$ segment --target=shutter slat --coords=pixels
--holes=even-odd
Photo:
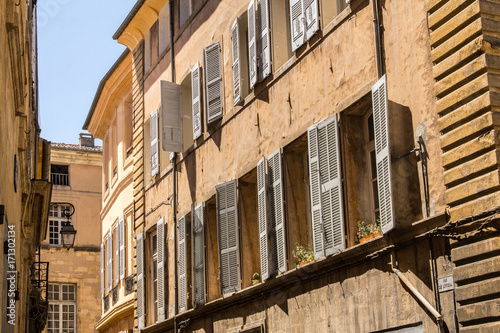
[[[231,29],[232,54],[232,59],[233,81],[233,97],[234,105],[236,105],[240,102],[241,98],[241,77],[240,64],[239,33],[238,18],[236,18]]]
[[[205,302],[205,274],[204,270],[205,264],[204,247],[205,249],[204,238],[204,210],[203,203],[202,203],[195,207],[193,217],[194,250],[194,289],[194,300],[195,306],[202,306]]]
[[[266,172],[265,159],[264,157],[257,163],[257,196],[258,208],[259,230],[260,255],[261,277],[262,281],[268,280],[271,270],[269,266],[268,238],[267,213],[267,189]]]
[[[137,276],[137,308],[138,328],[142,330],[145,326],[145,313],[146,315],[145,306],[145,299],[144,266],[144,240],[143,233],[138,233],[136,241],[136,254]]]
[[[115,244],[115,284],[118,284],[120,280],[120,240],[119,223],[115,229],[115,237],[116,235]]]
[[[303,4],[302,0],[290,0],[290,14],[291,34],[292,52],[296,51],[300,46],[304,44],[305,40],[305,34],[303,20]]]
[[[158,321],[165,321],[165,233],[165,229],[164,218],[160,218],[160,219],[157,223],[157,307]]]
[[[101,298],[104,298],[105,288],[105,252],[104,243],[101,243]]]
[[[258,26],[259,57],[258,59],[259,63],[258,70],[258,80],[263,81],[271,72],[271,56],[269,20],[269,0],[257,0]]]
[[[124,216],[121,216],[119,222],[120,245],[120,280],[121,280],[125,279],[126,271],[126,261],[125,255],[126,257],[125,248],[126,243],[125,234],[125,220]]]
[[[161,92],[161,99],[162,139],[162,148],[164,151],[175,152],[182,152],[182,117],[180,97],[180,85],[171,82],[160,80]]]
[[[186,262],[186,227],[185,225],[186,221],[186,217],[184,216],[178,220],[178,248],[179,286],[179,311],[182,312],[187,310],[187,285]]]
[[[150,156],[151,172],[151,176],[154,177],[159,171],[159,156],[158,133],[158,110],[156,110],[151,113],[150,118]]]
[[[195,66],[192,68],[191,73],[192,97],[192,103],[193,125],[193,138],[196,139],[201,136],[202,132],[201,107],[201,100],[200,77],[200,67],[198,61]]]
[[[220,42],[212,44],[204,49],[205,71],[205,91],[206,101],[207,123],[210,123],[222,117],[223,108],[222,91],[222,81],[221,58]]]
[[[389,146],[389,133],[387,91],[387,87],[386,74],[372,88],[373,115],[374,121],[375,145],[377,168],[377,179],[380,213],[380,220],[382,232],[386,233],[394,228],[394,219],[391,177],[391,160]]]
[[[321,197],[320,176],[318,150],[318,133],[317,124],[308,129],[308,139],[309,161],[310,188],[311,202],[311,215],[312,223],[314,256],[317,259],[325,256],[324,252],[323,229],[321,211]]]
[[[308,40],[319,30],[318,1],[316,0],[303,0],[303,5],[305,21],[305,39]]]
[[[286,270],[286,239],[284,215],[283,193],[282,170],[281,150],[279,149],[268,157],[268,175],[269,191],[270,213],[270,222],[272,237],[272,247],[274,271],[278,274],[283,274]]]
[[[113,281],[113,253],[112,248],[113,244],[112,241],[113,237],[111,232],[108,236],[107,243],[107,248],[108,246],[107,253],[107,271],[108,269],[107,284],[108,282],[107,290],[109,293],[112,289]]]
[[[247,10],[248,16],[248,41],[249,59],[248,57],[249,63],[249,75],[250,89],[254,87],[254,86],[257,81],[257,56],[256,33],[256,26],[255,9],[255,5],[254,0],[251,0]]]

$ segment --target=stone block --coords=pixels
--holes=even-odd
[[[444,178],[444,182],[446,186],[454,186],[460,183],[466,182],[471,178],[484,172],[484,170],[490,170],[496,167],[500,166],[500,150],[492,150],[474,159],[461,164],[455,167],[444,172],[443,176]]]
[[[454,221],[477,214],[489,209],[496,207],[500,205],[500,191],[496,191],[496,192],[480,197],[474,200],[470,200],[467,202],[457,206],[450,208],[450,220]]]
[[[488,132],[473,140],[459,146],[443,154],[443,166],[447,169],[455,166],[460,162],[462,163],[470,157],[483,151],[486,152],[487,150],[494,149],[500,142],[500,132],[496,130],[491,130],[493,131]]]
[[[451,259],[455,262],[477,256],[490,253],[491,252],[500,250],[500,236],[492,238],[458,247],[451,249]]]
[[[478,261],[466,265],[455,267],[453,275],[456,283],[460,284],[461,281],[475,278],[494,273],[500,272],[500,256]]]
[[[478,133],[484,133],[487,129],[492,130],[494,126],[500,123],[500,112],[489,112],[484,114],[465,123],[461,126],[441,136],[441,146],[443,150],[447,150],[452,147],[465,140],[473,136],[478,136],[477,132]]]
[[[460,333],[496,333],[500,332],[500,322],[495,322],[497,323],[482,324],[469,327],[466,327],[460,328]]]
[[[500,293],[500,276],[499,278],[490,279],[458,287],[456,287],[455,292],[456,301],[460,303],[460,302],[475,298],[477,298],[495,294]]]

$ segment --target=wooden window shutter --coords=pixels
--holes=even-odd
[[[160,218],[160,219],[157,223],[157,307],[158,321],[165,321],[165,229],[164,218]]]
[[[120,280],[121,280],[125,279],[126,271],[126,260],[125,255],[126,257],[125,247],[126,243],[125,234],[125,220],[124,216],[120,216],[119,221],[119,231],[120,243],[119,247],[120,253]]]
[[[101,298],[104,298],[105,290],[105,254],[104,243],[101,243]]]
[[[145,291],[144,260],[144,233],[138,233],[136,240],[136,254],[137,276],[137,307],[138,329],[143,329],[145,326],[145,317],[146,313],[145,308]]]
[[[268,172],[269,194],[270,216],[270,221],[272,245],[273,262],[274,270],[277,274],[283,274],[286,270],[286,240],[283,193],[282,168],[281,150],[279,149],[268,157]]]
[[[180,96],[180,85],[170,82],[162,80],[160,83],[161,87],[161,97],[162,131],[162,147],[164,151],[175,152],[182,152],[182,118]]]
[[[210,123],[222,117],[223,109],[222,79],[221,54],[220,41],[212,44],[204,49],[205,71],[205,91],[206,101],[207,123]]]
[[[264,281],[268,279],[272,270],[269,266],[268,234],[267,209],[267,192],[266,169],[265,157],[264,157],[257,163],[257,196],[258,210],[259,232],[260,254],[261,280]]]
[[[255,4],[253,0],[251,0],[247,10],[248,16],[248,35],[249,65],[249,73],[250,89],[254,87],[254,86],[257,81],[257,55],[256,32]]]
[[[318,141],[319,169],[321,189],[322,210],[321,211],[324,235],[323,237],[325,254],[330,255],[345,248],[345,242],[343,202],[339,139],[337,115],[336,114],[318,124]]]
[[[319,166],[318,145],[318,132],[317,125],[313,125],[308,130],[308,141],[309,163],[310,184],[311,206],[311,214],[313,237],[313,243],[314,257],[317,259],[325,256],[324,251],[323,229],[321,211],[321,197],[320,174]]]
[[[374,121],[375,145],[377,169],[377,178],[379,201],[381,229],[384,234],[394,228],[394,217],[392,195],[391,172],[391,160],[389,146],[389,133],[387,91],[387,83],[385,74],[372,88],[373,117]]]
[[[241,98],[241,77],[240,64],[239,33],[238,18],[236,18],[234,23],[231,29],[232,55],[232,60],[233,82],[233,97],[234,105],[236,105],[240,102]]]
[[[240,269],[239,246],[239,232],[237,202],[237,187],[236,180],[233,180],[216,186],[217,215],[218,227],[219,255],[219,267],[221,290],[221,294],[228,294],[236,291],[240,289]]]
[[[291,35],[292,51],[296,51],[300,46],[304,44],[305,40],[305,34],[303,20],[303,5],[302,0],[290,0],[290,15],[291,31]]]
[[[202,132],[202,121],[201,116],[202,118],[201,107],[201,93],[200,84],[201,80],[200,75],[200,67],[198,61],[195,66],[192,68],[191,73],[192,98],[192,105],[193,127],[193,138],[196,139],[201,136]]]
[[[150,154],[151,172],[151,176],[154,177],[159,171],[159,155],[158,132],[158,110],[156,110],[151,113],[150,118]]]
[[[107,290],[109,293],[112,289],[113,281],[113,254],[112,250],[113,244],[112,240],[113,240],[112,234],[111,232],[108,236],[107,243],[107,269],[108,273],[107,278]]]
[[[187,283],[186,260],[186,216],[182,216],[178,221],[178,256],[179,278],[179,311],[182,312],[187,310]]]
[[[319,25],[318,4],[318,0],[303,0],[303,6],[305,21],[305,28],[304,26],[305,34],[305,39],[308,40],[319,30]]]
[[[115,284],[118,284],[120,280],[120,243],[119,224],[115,229],[115,268],[114,266],[115,272]]]
[[[194,264],[194,272],[193,276],[194,280],[193,284],[194,288],[194,306],[202,306],[205,302],[205,259],[204,225],[204,210],[203,203],[202,203],[195,207],[193,217],[193,232],[194,248],[193,252]]]
[[[258,26],[258,43],[259,54],[258,77],[259,81],[264,80],[271,72],[271,47],[269,23],[269,0],[257,0]]]

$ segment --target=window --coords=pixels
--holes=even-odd
[[[70,185],[69,180],[69,166],[67,165],[61,165],[51,164],[51,181],[53,185],[59,185],[68,186]]]
[[[144,50],[144,69],[146,73],[155,63],[158,59],[159,55],[159,24],[157,20],[148,31],[145,36],[144,41],[145,39]]]
[[[72,333],[76,332],[76,284],[58,284],[50,283],[47,288],[48,299],[49,303],[47,323],[47,333]]]
[[[246,11],[244,14],[236,18],[231,29],[232,55],[233,86],[233,97],[234,105],[240,104],[249,93],[249,84],[248,49],[249,43],[247,38],[248,30],[248,15]]]
[[[192,278],[191,269],[190,271],[191,263],[191,213],[187,213],[178,220],[178,245],[178,265],[179,297],[179,312],[183,312],[191,308],[192,301],[191,297],[192,293],[188,291],[191,284]]]
[[[326,26],[335,18],[345,9],[349,6],[348,1],[344,0],[333,0],[335,1],[327,0],[320,0],[321,11],[322,15],[322,24],[323,28]]]
[[[145,287],[144,278],[145,280],[144,271],[144,261],[145,257],[144,248],[144,233],[138,233],[136,240],[136,247],[137,255],[136,259],[137,271],[137,307],[138,329],[143,329],[145,326],[146,309],[145,308]]]
[[[156,279],[156,315],[157,321],[161,321],[165,320],[166,316],[166,301],[167,299],[166,292],[169,288],[166,288],[166,259],[165,232],[164,218],[162,218],[157,222],[156,251],[156,275],[154,276]]]
[[[160,55],[165,51],[170,44],[170,7],[168,1],[164,6],[160,12],[158,21],[159,23],[159,51]]]
[[[204,49],[204,63],[205,91],[206,113],[206,119],[207,123],[211,123],[221,118],[223,114],[222,74],[221,59],[221,51],[220,42],[212,44]]]
[[[192,13],[193,6],[192,1],[193,0],[180,0],[178,1],[179,11],[179,28],[183,26],[186,22]]]
[[[68,221],[65,215],[65,211],[70,212],[70,207],[66,205],[51,205],[49,212],[49,244],[53,246],[58,246],[62,245],[60,234],[60,230],[64,222]],[[68,220],[71,221],[71,218]]]
[[[107,275],[107,293],[111,292],[113,285],[113,234],[114,233],[110,232],[107,237],[106,248],[107,258],[107,267],[106,271]]]
[[[133,150],[133,105],[132,96],[131,94],[124,100],[124,121],[123,125],[124,131],[124,137],[123,141],[124,145],[125,160],[132,156]]]
[[[199,111],[196,115],[194,112],[193,97],[194,91],[192,90],[197,88],[192,85],[192,73],[189,73],[182,81],[180,88],[180,96],[181,100],[180,107],[180,116],[181,117],[177,116],[181,123],[181,130],[182,136],[181,143],[181,150],[186,151],[193,143],[194,127],[195,122],[199,129],[197,134],[201,135],[201,119],[198,118],[202,116]],[[193,119],[194,115],[199,119]],[[199,88],[199,81],[197,83]]]
[[[150,291],[150,297],[151,301],[147,303],[152,304],[151,310],[152,316],[149,321],[150,324],[157,322],[158,317],[158,313],[157,309],[158,305],[158,295],[157,290],[158,274],[158,260],[157,235],[156,231],[149,235],[149,240],[150,266],[150,283],[149,287]]]
[[[290,11],[289,0],[269,0],[272,15],[270,23],[271,25],[272,41],[271,45],[272,49],[273,62],[274,72],[282,66],[293,56],[291,40],[290,21]]]

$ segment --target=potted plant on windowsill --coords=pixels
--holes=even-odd
[[[261,282],[261,278],[259,273],[255,272],[252,276],[250,280],[251,280],[252,285],[256,285],[260,283]]]
[[[359,243],[363,243],[379,236],[382,234],[381,229],[380,222],[377,218],[377,221],[375,223],[371,223],[365,224],[365,222],[361,220],[358,224],[358,230],[357,234],[359,241]]]
[[[308,245],[307,249],[306,247],[297,243],[296,244],[296,249],[292,251],[292,255],[298,260],[298,265],[296,262],[295,267],[300,266],[302,266],[314,260],[314,253],[312,250],[310,245]]]

